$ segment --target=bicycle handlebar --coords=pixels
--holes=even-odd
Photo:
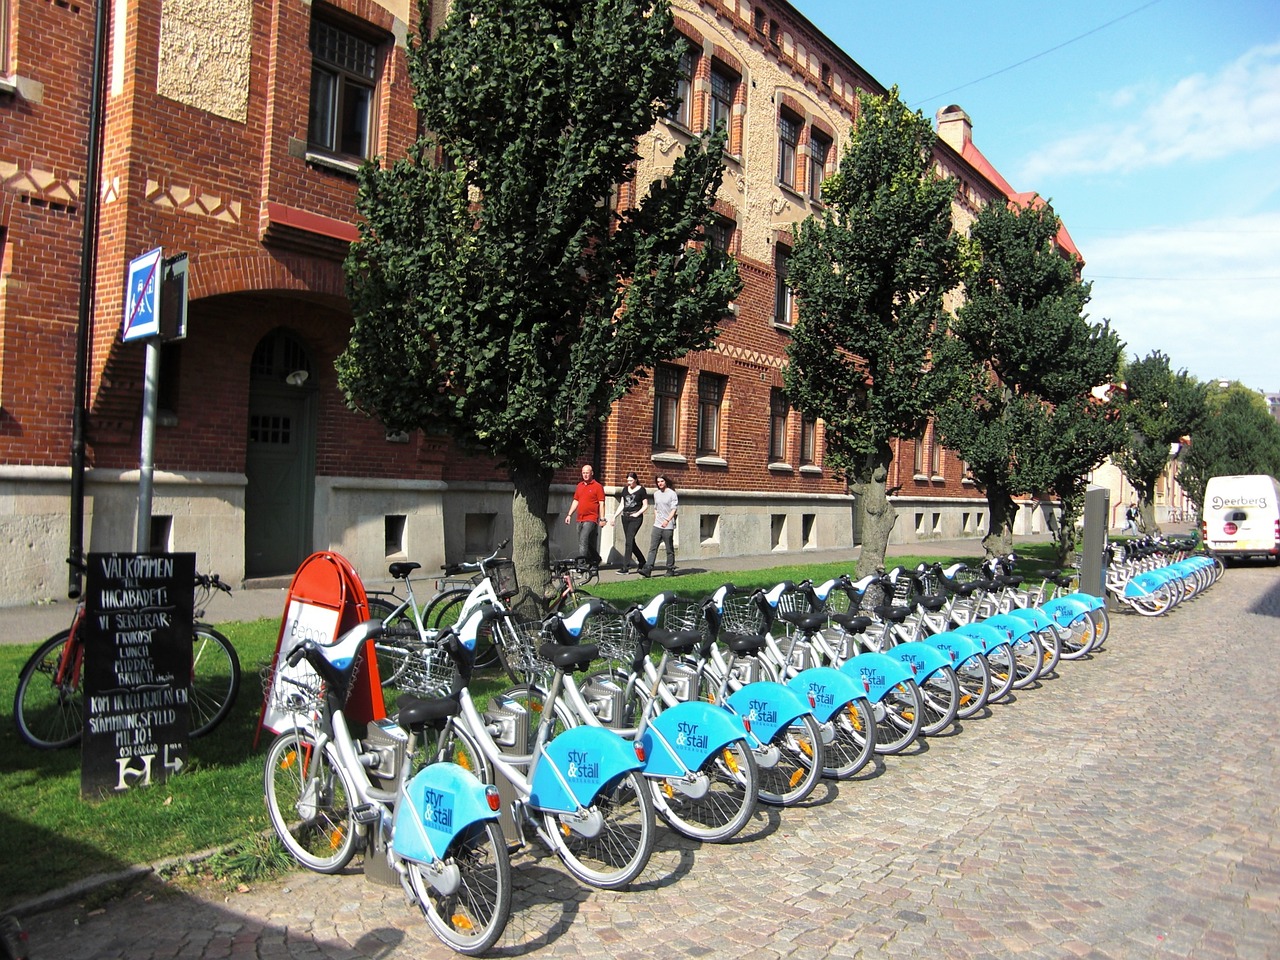
[[[510,539],[506,538],[500,543],[491,554],[486,557],[480,558],[475,561],[464,561],[452,564],[441,565],[442,570],[449,574],[474,571],[482,571],[486,565],[498,559],[499,555],[509,544]]]

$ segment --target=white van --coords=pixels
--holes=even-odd
[[[1202,511],[1202,531],[1205,543],[1211,554],[1224,559],[1241,558],[1265,558],[1280,562],[1280,481],[1268,475],[1213,476],[1207,483]]]

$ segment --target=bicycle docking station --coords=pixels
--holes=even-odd
[[[81,796],[95,799],[166,781],[185,767],[189,749],[195,561],[194,553],[168,554],[91,553],[88,557],[84,616],[78,627],[84,638],[83,693],[84,724],[81,767]]]

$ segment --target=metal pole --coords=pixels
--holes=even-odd
[[[158,399],[161,345],[159,337],[150,337],[146,343],[145,374],[141,436],[139,496],[135,550],[138,554],[150,552],[150,537],[154,467],[154,452]]]

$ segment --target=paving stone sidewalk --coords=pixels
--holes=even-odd
[[[660,957],[853,958],[1280,958],[1280,707],[1274,692],[1280,688],[1280,575],[1271,567],[1233,568],[1209,593],[1157,620],[1116,613],[1106,650],[1083,662],[1063,663],[1055,676],[907,756],[894,757],[856,782],[822,786],[804,809],[762,810],[736,844],[698,846],[661,827],[652,863],[632,890],[608,893],[582,888],[549,856],[516,856],[513,921],[495,956],[643,960]],[[451,958],[396,890],[368,883],[356,863],[346,875],[327,877],[300,872],[243,892],[179,893],[152,879],[138,884],[122,899],[89,911],[76,903],[25,918],[35,960],[158,960],[162,958],[407,958]]]

